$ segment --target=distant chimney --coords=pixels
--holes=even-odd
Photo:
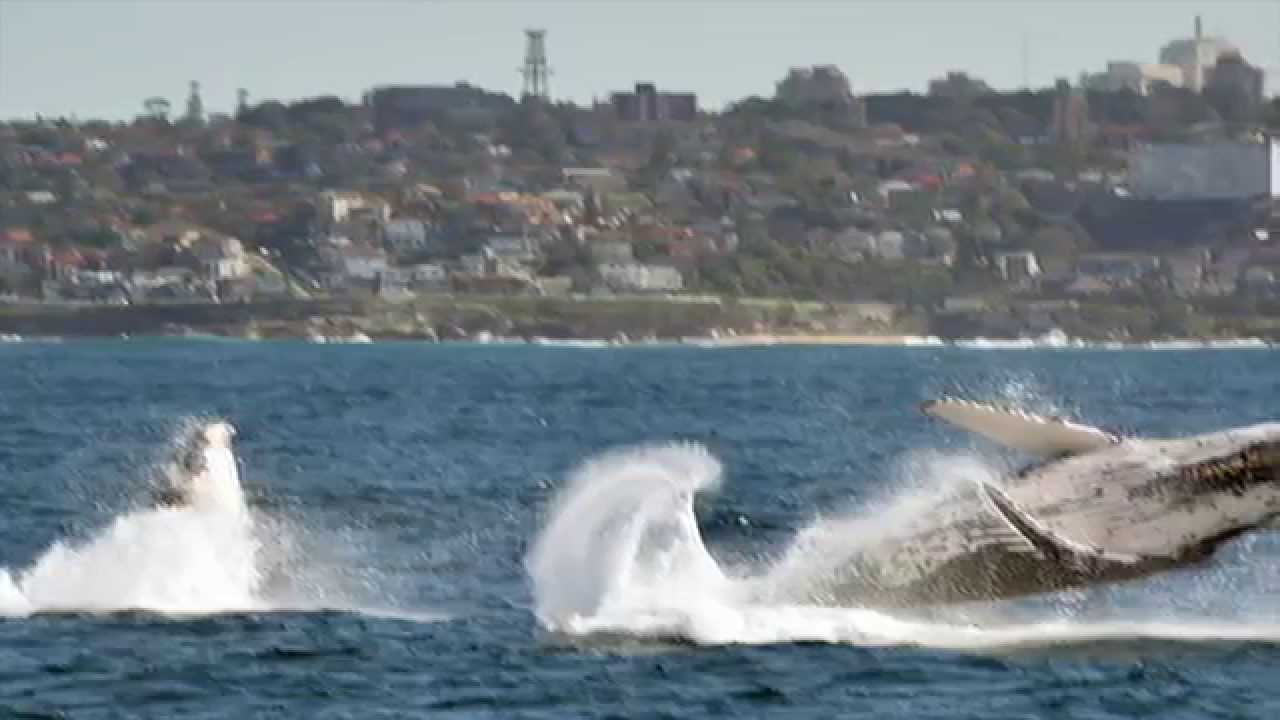
[[[1201,40],[1203,36],[1202,29],[1202,20],[1200,15],[1195,16],[1194,33],[1194,37],[1197,42]]]

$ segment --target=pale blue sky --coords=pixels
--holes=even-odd
[[[1195,13],[1202,12],[1207,32],[1228,36],[1254,65],[1280,67],[1280,0],[1114,0],[902,0],[898,2],[863,0],[647,0],[507,1],[347,0],[0,0],[0,118],[45,114],[124,119],[139,113],[143,98],[160,94],[181,108],[189,80],[200,80],[207,109],[229,112],[238,86],[249,89],[252,99],[288,99],[331,93],[356,101],[368,86],[390,83],[450,83],[461,80],[517,95],[524,27],[546,27],[553,96],[585,102],[646,79],[673,91],[697,91],[702,106],[713,108],[750,94],[768,95],[789,66],[836,63],[851,77],[856,93],[924,89],[929,79],[951,69],[964,69],[1003,89],[1022,84],[1021,37],[1028,36],[1030,83],[1037,86],[1102,68],[1108,59],[1154,60],[1162,43],[1190,34]]]

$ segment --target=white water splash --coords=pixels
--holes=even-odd
[[[39,613],[104,613],[137,610],[181,616],[234,612],[336,610],[422,621],[440,620],[436,613],[397,610],[392,602],[368,603],[348,592],[333,576],[334,567],[317,567],[309,558],[318,548],[314,532],[303,544],[290,521],[253,510],[247,504],[231,442],[234,432],[227,423],[216,422],[189,427],[180,435],[191,442],[190,452],[165,469],[168,479],[183,500],[175,505],[139,509],[117,515],[107,526],[82,539],[59,539],[23,570],[0,568],[0,616],[21,617]],[[179,453],[186,452],[181,441],[174,444]]]
[[[587,463],[574,474],[553,505],[546,524],[526,560],[539,621],[548,630],[573,636],[616,635],[684,640],[700,644],[761,644],[807,642],[923,646],[958,650],[1038,647],[1109,640],[1238,641],[1280,641],[1280,621],[1265,618],[1248,620],[1166,612],[1171,608],[1124,608],[1087,617],[1050,602],[1026,605],[999,603],[925,611],[910,616],[842,603],[839,598],[815,598],[805,591],[884,530],[917,520],[925,510],[937,510],[938,502],[979,476],[998,473],[973,456],[920,455],[903,467],[909,472],[913,463],[942,481],[917,485],[892,498],[855,513],[821,519],[800,532],[776,561],[738,575],[719,566],[706,548],[695,523],[693,496],[717,486],[721,465],[700,446],[666,446],[614,452]]]
[[[536,613],[542,622],[552,628],[569,628],[586,619],[643,612],[649,608],[689,608],[688,598],[714,598],[727,587],[727,580],[703,547],[691,508],[695,494],[712,488],[719,479],[720,464],[702,449],[690,445],[641,449],[606,455],[582,467],[570,480],[548,524],[530,552],[526,565],[535,585]]]
[[[37,612],[85,611],[98,612],[131,609],[142,609],[175,614],[197,614],[260,609],[260,604],[254,594],[257,582],[257,543],[250,523],[234,515],[185,507],[148,510],[121,515],[96,536],[81,544],[65,541],[56,542],[29,568],[12,575],[8,570],[0,574],[0,613],[19,616]]]

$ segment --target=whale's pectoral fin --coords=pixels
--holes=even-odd
[[[1059,418],[1042,416],[1006,408],[952,398],[944,398],[923,404],[921,409],[927,415],[941,419],[1009,447],[1031,453],[1048,457],[1056,457],[1087,452],[1108,446],[1120,441],[1119,436],[1094,427]]]
[[[1029,514],[1015,505],[1005,493],[990,484],[980,483],[982,491],[1000,516],[1032,546],[1046,560],[1077,572],[1092,574],[1116,570],[1131,569],[1143,565],[1172,563],[1175,559],[1170,557],[1112,552],[1072,541],[1046,527]]]

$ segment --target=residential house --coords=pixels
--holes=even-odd
[[[606,167],[571,167],[562,169],[563,178],[569,187],[602,194],[626,192],[628,185],[625,177]]]
[[[327,222],[335,224],[345,222],[355,215],[366,215],[383,222],[390,219],[390,206],[385,200],[358,192],[340,191],[328,191],[320,193],[318,205],[321,215]]]
[[[12,273],[16,271],[25,271],[27,267],[25,259],[29,251],[34,245],[34,239],[32,233],[24,228],[12,228],[0,231],[0,274]]]
[[[1211,261],[1211,252],[1207,247],[1167,257],[1165,262],[1174,292],[1184,296],[1207,294],[1212,294],[1208,278],[1208,267]]]
[[[1239,287],[1242,292],[1254,294],[1269,294],[1275,292],[1280,285],[1278,285],[1275,272],[1267,268],[1258,266],[1247,267],[1241,275],[1239,282]]]
[[[1094,278],[1115,287],[1127,286],[1147,276],[1158,272],[1161,268],[1160,258],[1152,255],[1137,253],[1090,253],[1079,256],[1076,268],[1077,276]]]
[[[877,187],[877,192],[886,203],[892,204],[892,198],[893,194],[901,192],[912,192],[916,189],[912,184],[906,181],[897,179],[881,182]]]
[[[602,263],[597,265],[596,269],[604,287],[613,292],[660,293],[677,292],[683,288],[683,279],[679,271],[672,267],[637,263]]]
[[[876,236],[876,255],[882,259],[893,260],[903,260],[906,255],[906,239],[903,233],[895,230],[884,230]]]
[[[964,214],[960,209],[954,208],[937,208],[932,211],[933,218],[936,222],[940,222],[952,225],[961,225],[964,221]]]
[[[370,287],[379,282],[382,275],[387,271],[389,264],[387,253],[382,248],[365,245],[347,244],[334,244],[322,249],[321,253],[332,269],[327,281],[329,286],[336,289],[357,286]]]
[[[588,248],[591,259],[597,263],[629,263],[634,262],[633,246],[630,242],[619,240],[601,240],[589,243]]]
[[[943,312],[952,313],[981,313],[987,311],[989,304],[987,300],[980,297],[953,296],[944,298],[941,309]]]
[[[919,237],[918,252],[919,257],[941,260],[946,265],[950,266],[954,260],[958,247],[954,234],[949,228],[939,225],[935,225],[926,228]]]
[[[538,294],[551,297],[566,297],[570,295],[573,289],[574,281],[573,277],[561,275],[562,276],[543,276],[536,279]]]
[[[486,274],[490,265],[489,258],[484,254],[467,254],[461,256],[458,261],[460,272],[465,274],[476,275]]]
[[[575,213],[581,212],[585,208],[586,200],[586,194],[581,191],[562,189],[555,189],[541,194],[541,198],[552,203],[559,209],[566,212]]]
[[[514,295],[535,294],[539,291],[537,280],[526,274],[498,273],[482,274],[454,273],[451,278],[451,284],[453,289],[459,292],[466,292],[490,295]]]
[[[870,233],[855,227],[846,227],[832,235],[831,242],[838,255],[847,260],[859,260],[869,255],[874,255],[876,251],[876,236]]]
[[[215,282],[243,277],[249,273],[250,268],[241,242],[236,238],[219,234],[209,234],[201,237],[192,244],[190,249],[199,265],[202,275]]]
[[[223,301],[246,301],[288,297],[290,293],[289,285],[284,274],[274,271],[255,273],[242,277],[226,280],[219,283],[218,292],[219,299]]]
[[[428,229],[426,223],[419,219],[407,218],[389,220],[383,227],[383,235],[385,243],[390,247],[400,252],[424,250],[428,245]]]
[[[402,271],[407,271],[410,284],[415,288],[424,289],[444,289],[448,287],[448,274],[444,265],[424,263],[401,268]]]
[[[666,179],[659,184],[654,193],[654,204],[668,217],[687,220],[695,215],[701,206],[691,186],[687,183],[672,179]]]
[[[994,258],[997,270],[1003,279],[1012,283],[1022,283],[1040,276],[1042,271],[1036,255],[1033,251],[1022,250],[1024,251],[1001,252],[996,254]]]
[[[426,263],[417,265],[388,268],[382,275],[379,289],[381,294],[390,296],[405,295],[420,292],[444,292],[450,289],[448,272],[443,265]]]
[[[504,263],[520,265],[533,263],[539,256],[539,244],[535,238],[525,235],[496,235],[489,238],[484,247],[487,254]]]
[[[211,294],[207,284],[200,281],[194,271],[189,268],[169,266],[149,271],[136,271],[129,276],[125,283],[130,296],[134,302],[146,302],[200,299],[207,299]]]
[[[155,245],[168,245],[176,248],[189,249],[197,239],[205,235],[214,233],[214,231],[196,224],[183,221],[169,220],[153,224],[145,229],[144,236],[147,243]]]
[[[123,276],[119,273],[110,271],[77,269],[60,274],[54,277],[45,279],[42,283],[43,297],[48,300],[72,300],[86,302],[103,302],[111,304],[128,304],[129,298],[124,286]]]

